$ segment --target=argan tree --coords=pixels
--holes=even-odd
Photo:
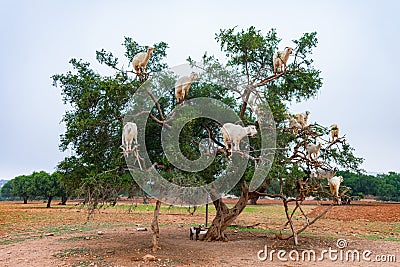
[[[32,176],[33,179],[35,196],[38,197],[42,197],[46,199],[47,201],[46,207],[49,208],[51,207],[51,201],[52,201],[54,197],[62,196],[63,194],[63,189],[60,183],[59,177],[57,172],[50,174],[44,171],[39,171],[41,172],[33,172],[31,176]]]
[[[71,190],[77,191],[86,198],[86,203],[94,207],[105,201],[116,201],[120,191],[137,185],[128,172],[140,162],[144,173],[131,173],[137,179],[147,179],[147,186],[152,187],[152,172],[175,184],[185,186],[199,186],[211,183],[226,173],[225,169],[244,157],[249,160],[236,188],[241,195],[236,205],[229,209],[217,193],[209,189],[209,194],[218,212],[206,236],[207,240],[228,240],[224,232],[245,207],[250,199],[255,199],[263,194],[270,184],[279,181],[280,195],[285,206],[292,199],[315,193],[311,188],[325,190],[320,180],[311,181],[306,193],[296,189],[296,184],[304,175],[304,170],[320,168],[332,169],[332,164],[356,171],[361,160],[353,156],[351,148],[342,137],[335,142],[327,142],[320,159],[309,160],[304,153],[304,145],[309,142],[315,142],[328,133],[328,128],[315,124],[295,134],[288,127],[289,103],[303,101],[315,96],[322,85],[321,72],[313,67],[312,52],[317,43],[316,33],[307,33],[289,44],[281,44],[274,28],[265,34],[251,26],[249,29],[238,31],[234,28],[219,31],[216,38],[227,58],[227,63],[223,64],[213,56],[206,55],[198,61],[189,58],[190,65],[200,71],[199,79],[190,87],[189,98],[205,97],[220,100],[224,108],[234,110],[243,125],[253,124],[262,128],[264,120],[269,131],[274,131],[273,146],[268,146],[268,153],[274,151],[274,157],[265,158],[262,136],[248,141],[250,151],[233,153],[232,162],[227,159],[223,142],[220,134],[221,124],[211,119],[197,118],[187,122],[179,133],[179,149],[188,159],[195,160],[208,153],[217,155],[206,169],[196,172],[182,170],[171,163],[162,147],[161,136],[162,129],[170,127],[177,103],[174,94],[174,84],[178,75],[168,70],[165,63],[167,44],[162,42],[153,45],[155,49],[146,69],[149,73],[145,78],[136,76],[131,70],[123,67],[112,53],[102,50],[96,53],[98,62],[112,69],[112,75],[102,75],[94,71],[89,63],[74,59],[70,61],[74,71],[53,76],[54,84],[61,89],[64,103],[69,106],[63,118],[67,130],[61,137],[61,150],[71,149],[75,153],[59,164],[58,169],[62,175],[64,184]],[[149,159],[142,161],[143,147],[137,146],[139,152],[128,165],[121,155],[120,140],[125,114],[135,118],[146,116],[145,123],[139,125],[139,135],[144,141]],[[293,46],[294,51],[284,72],[273,73],[272,55],[278,50],[278,46]],[[140,46],[130,38],[124,38],[125,56],[130,63],[136,53],[147,50],[145,46]],[[134,98],[140,91],[155,104],[149,111],[136,113],[131,110],[140,105],[146,106],[140,98]],[[258,166],[270,165],[256,188],[252,188],[252,178]],[[154,234],[153,245],[157,250],[158,230],[158,213],[161,202],[157,201],[154,220],[152,226]],[[252,93],[262,103],[255,109],[249,109],[247,103]],[[161,198],[168,193],[159,189],[157,195]],[[291,217],[287,209],[289,224]],[[191,106],[183,104],[180,108]],[[268,158],[274,161],[267,163]]]
[[[29,198],[31,198],[35,197],[34,182],[33,177],[29,175],[21,175],[14,178],[10,181],[12,190],[10,191],[14,194],[12,195],[18,196],[22,199],[24,204],[27,204]]]
[[[29,175],[24,175],[18,176],[14,178],[7,183],[8,192],[23,199],[25,205],[29,199],[46,199],[47,203],[46,207],[49,208],[54,197],[62,197],[66,195],[64,188],[60,183],[60,177],[59,173],[55,172],[52,174],[42,171],[36,172],[36,171]]]

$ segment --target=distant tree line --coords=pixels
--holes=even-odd
[[[1,187],[0,194],[0,201],[15,200],[21,199],[26,205],[29,200],[39,200],[43,199],[47,200],[47,207],[49,208],[53,199],[59,199],[61,205],[65,205],[68,198],[69,199],[83,199],[83,203],[89,202],[83,190],[87,189],[75,181],[79,178],[79,173],[70,173],[57,171],[51,174],[44,171],[34,172],[29,175],[20,175],[7,182]],[[103,186],[101,205],[106,204],[115,205],[117,199],[123,196],[127,196],[128,198],[143,197],[143,203],[148,205],[147,200],[148,196],[137,186],[122,186],[128,184],[128,180],[132,179],[129,174],[124,174],[126,175],[115,177],[115,184],[111,185],[106,183],[97,186]],[[115,186],[116,183],[120,186]]]
[[[335,175],[339,176],[339,175],[343,176],[344,180],[342,184],[343,186],[347,186],[351,188],[350,193],[353,197],[359,198],[363,198],[367,195],[371,195],[377,197],[378,200],[389,201],[400,201],[400,173],[390,172],[386,174],[371,175],[346,171],[340,171]],[[279,181],[273,181],[266,190],[266,193],[275,194],[279,193],[280,189]],[[296,192],[296,183],[291,184],[287,183],[285,188],[283,188],[288,194],[294,197]],[[239,196],[240,192],[233,190],[229,193]]]
[[[71,184],[64,184],[65,177],[59,172],[54,172],[52,175],[44,171],[34,172],[30,175],[22,175],[16,177],[4,184],[0,191],[0,200],[11,200],[22,199],[26,205],[28,200],[43,199],[47,199],[47,207],[50,207],[52,199],[57,198],[61,200],[61,204],[65,205],[67,200],[67,195],[78,195],[76,187]],[[400,201],[400,173],[390,172],[386,174],[371,175],[365,174],[360,174],[347,171],[339,171],[337,175],[342,175],[345,181],[341,184],[352,188],[351,192],[352,196],[358,196],[362,198],[366,195],[376,196],[379,200],[388,201]],[[117,199],[121,194],[132,197],[136,193],[121,189],[114,195]],[[269,194],[279,190],[279,184],[272,183],[268,189]],[[231,193],[237,193],[233,189]],[[292,192],[296,187],[292,187]]]
[[[341,171],[336,175],[342,175],[344,179],[342,185],[348,186],[352,188],[352,195],[357,195],[362,197],[365,195],[372,195],[378,197],[379,200],[390,201],[400,201],[400,173],[390,172],[387,174],[370,175],[353,173],[348,171]]]
[[[1,188],[0,195],[0,200],[14,200],[15,198],[19,198],[23,200],[26,205],[28,200],[39,199],[47,199],[47,208],[50,208],[51,202],[53,199],[57,197],[61,199],[61,204],[65,204],[67,200],[67,193],[66,189],[61,182],[61,177],[60,173],[56,172],[50,174],[44,171],[34,172],[30,175],[24,175],[18,176],[9,181]]]

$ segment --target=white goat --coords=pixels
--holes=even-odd
[[[291,115],[288,115],[287,117],[289,120],[289,128],[293,133],[297,134],[299,129],[302,129],[302,125]]]
[[[305,111],[304,113],[296,114],[295,117],[297,121],[302,127],[303,128],[307,125],[308,117],[310,113],[309,111]]]
[[[132,149],[132,145],[134,139],[136,144],[137,144],[137,135],[138,133],[136,124],[132,122],[128,122],[124,125],[122,133],[122,146],[127,153],[131,151]]]
[[[190,76],[184,76],[178,79],[175,84],[175,96],[179,105],[181,103],[186,99],[187,101],[188,97],[188,92],[190,87],[194,80],[195,80],[199,77],[198,76],[195,72],[192,72]]]
[[[250,125],[246,127],[244,127],[230,123],[225,123],[222,128],[221,131],[226,147],[229,150],[233,143],[232,151],[239,151],[240,149],[239,144],[242,139],[246,136],[248,135],[253,136],[257,134],[257,131],[255,126],[254,125]]]
[[[287,47],[283,50],[285,51],[277,51],[273,56],[273,63],[274,73],[287,71],[286,70],[286,64],[288,60],[290,54],[292,53],[293,49],[289,47]],[[282,67],[283,65],[283,69]]]
[[[154,48],[152,47],[148,47],[147,52],[143,52],[137,53],[134,57],[132,61],[133,65],[133,67],[137,75],[143,74],[147,73],[145,72],[146,66],[152,54],[153,54],[154,50]]]
[[[321,149],[322,145],[320,142],[318,145],[317,145],[309,143],[309,144],[306,145],[306,150],[309,158],[310,160],[314,159],[312,157],[313,155],[315,160],[316,158],[317,160],[319,151]]]
[[[329,179],[328,178],[328,182],[332,196],[335,198],[338,203],[339,203],[339,191],[340,185],[343,181],[343,177],[341,176],[335,176]]]

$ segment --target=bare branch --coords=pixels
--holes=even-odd
[[[149,113],[149,117],[156,122],[162,125],[163,126],[168,127],[166,128],[171,128],[171,126],[166,123],[165,122],[160,120],[153,115],[154,114]]]
[[[152,99],[154,103],[155,103],[160,116],[163,121],[165,121],[165,118],[162,111],[161,107],[159,103],[153,94],[148,87],[147,89],[146,87],[146,90],[149,95]]]
[[[262,81],[256,84],[255,83],[255,87],[259,87],[263,86],[272,81],[280,77],[285,73],[283,71],[282,73],[276,74],[273,75],[268,77]]]
[[[221,147],[224,147],[225,149],[225,145],[220,142],[217,140],[216,139],[212,134],[211,130],[205,125],[204,126],[208,133],[210,139],[216,144]]]

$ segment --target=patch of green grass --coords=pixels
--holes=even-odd
[[[283,206],[279,204],[274,204],[272,205],[247,205],[243,211],[243,212],[247,212],[254,213],[252,212],[265,213],[272,213],[283,212],[284,210]]]
[[[381,232],[386,233],[400,233],[400,228],[393,227],[389,229],[382,229]]]
[[[129,211],[133,212],[138,211],[153,212],[154,210],[155,205],[153,204],[118,204],[114,206],[103,206],[102,209],[113,209],[118,210]],[[188,213],[187,209],[189,209],[187,207],[177,206],[161,205],[160,211],[163,213],[173,213],[186,214]],[[196,213],[199,214],[205,214],[206,210],[206,206],[201,206],[197,208]],[[213,205],[209,205],[209,213],[215,212],[215,208]],[[234,205],[228,205],[228,207],[232,207]],[[191,208],[191,212],[193,210],[192,206]]]
[[[233,226],[229,226],[228,229],[233,230],[237,230],[251,232],[262,233],[271,234],[275,234],[280,232],[276,230],[265,229],[259,228],[251,228],[243,227]]]
[[[56,226],[48,226],[37,228],[32,231],[32,229],[18,232],[14,232],[10,233],[10,236],[15,236],[15,238],[0,238],[0,244],[4,245],[21,242],[28,240],[32,240],[45,237],[47,233],[54,233],[54,235],[59,235],[69,233],[84,232],[102,228],[125,227],[132,226],[136,225],[132,223],[119,223],[121,222],[113,223],[96,223],[88,222],[83,224],[76,224]]]
[[[0,245],[8,245],[14,243],[23,242],[30,239],[29,235],[28,237],[16,238],[6,239],[0,240]]]
[[[400,238],[391,236],[384,236],[376,234],[372,235],[359,235],[358,237],[370,240],[388,241],[391,241],[400,242]]]
[[[389,224],[392,226],[390,230],[387,232],[400,233],[400,223],[398,222],[394,222]]]
[[[271,218],[278,219],[285,218],[284,207],[280,204],[274,204],[272,205],[250,205],[246,206],[242,213],[242,216],[246,214],[252,213],[258,213],[262,216],[266,218]],[[153,213],[155,205],[153,204],[118,204],[114,206],[103,206],[102,209],[111,209],[125,211],[135,212],[139,214],[143,212]],[[188,214],[188,210],[187,207],[175,206],[162,205],[160,209],[162,214]],[[206,206],[199,206],[194,214],[201,215],[205,215],[206,210]],[[210,215],[216,212],[214,205],[210,204],[208,207],[208,211]],[[306,205],[308,206],[303,206],[303,210],[306,212],[315,206],[310,205]],[[235,205],[231,204],[227,204],[227,208],[231,208]],[[301,215],[300,211],[295,212],[295,216]],[[290,205],[289,208],[293,209],[295,205]],[[193,210],[193,208],[190,209]]]
[[[86,267],[91,266],[92,262],[87,260],[79,260],[75,262],[74,263],[72,266],[73,267]]]
[[[70,248],[72,249],[67,249],[54,254],[52,256],[59,258],[64,258],[81,256],[92,255],[92,250],[88,248]]]
[[[60,258],[65,260],[73,257],[77,257],[80,259],[75,260],[72,265],[74,267],[79,267],[94,266],[92,265],[99,266],[109,266],[109,264],[100,256],[94,254],[93,250],[92,250],[88,248],[70,248],[72,249],[67,249],[59,252],[52,255],[54,257]],[[87,260],[80,257],[90,257],[90,260]]]

